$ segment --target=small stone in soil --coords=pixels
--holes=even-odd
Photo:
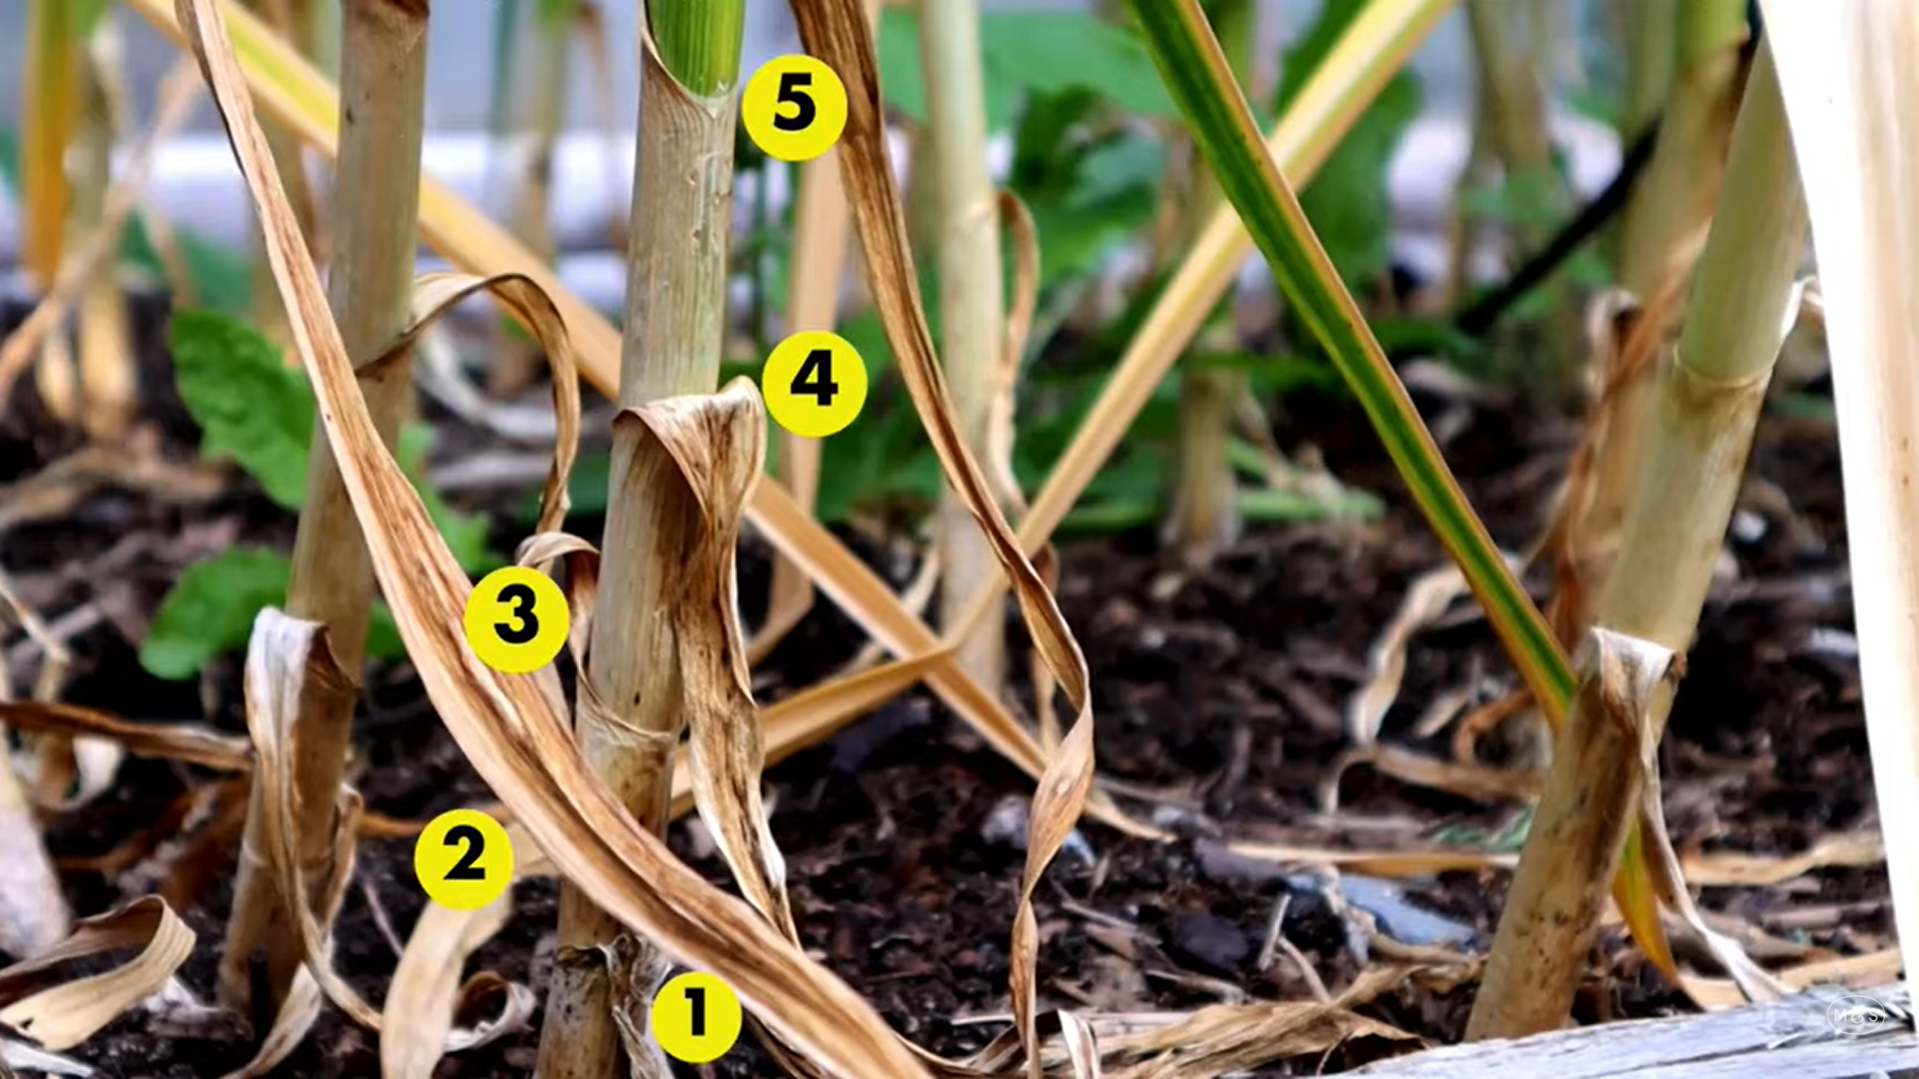
[[[1184,912],[1172,916],[1167,922],[1165,941],[1169,954],[1183,963],[1189,963],[1207,973],[1230,976],[1237,973],[1252,953],[1252,941],[1243,927],[1228,919],[1212,914]]]

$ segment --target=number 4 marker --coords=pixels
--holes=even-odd
[[[824,438],[844,429],[859,415],[868,393],[868,378],[863,361],[852,345],[834,333],[811,331],[793,335],[780,343],[767,358],[759,381],[768,412],[783,428],[801,437]]]

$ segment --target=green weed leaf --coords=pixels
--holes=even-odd
[[[234,548],[187,568],[163,600],[138,651],[141,665],[149,673],[161,679],[182,680],[195,677],[214,656],[245,650],[257,614],[266,607],[284,605],[291,576],[291,560],[280,552],[264,548]],[[372,658],[399,659],[406,653],[390,610],[377,599],[373,607],[366,649]]]
[[[257,480],[275,503],[297,510],[303,501],[315,415],[315,401],[300,371],[287,367],[278,348],[257,330],[236,319],[207,310],[191,309],[174,312],[168,330],[169,348],[174,359],[178,392],[202,431],[201,453],[207,457],[231,459]]]
[[[1130,112],[1177,118],[1179,111],[1155,74],[1152,58],[1133,31],[1107,22],[1087,11],[1011,10],[983,12],[980,25],[986,123],[990,130],[1003,130],[1011,124],[1019,97],[1081,89],[1095,92]],[[927,122],[926,85],[920,61],[917,14],[909,10],[889,7],[882,14],[877,43],[884,91],[890,104],[918,124]]]
[[[139,649],[141,666],[160,679],[185,679],[195,676],[211,657],[245,648],[256,616],[263,607],[284,604],[291,570],[289,558],[279,552],[261,548],[235,548],[187,568],[163,600]]]

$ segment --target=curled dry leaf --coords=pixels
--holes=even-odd
[[[262,1075],[299,1042],[319,1012],[322,994],[347,1013],[355,1022],[382,1033],[382,1061],[388,1075],[429,1073],[442,1052],[480,1044],[530,1013],[529,995],[522,987],[508,986],[500,1017],[472,1030],[452,1031],[455,1006],[464,993],[457,980],[466,956],[492,937],[511,913],[510,898],[504,896],[480,912],[449,911],[431,903],[416,926],[389,988],[383,1018],[332,970],[330,930],[352,870],[360,800],[350,791],[342,792],[330,877],[318,881],[323,893],[316,900],[306,894],[315,881],[299,866],[292,764],[297,760],[298,710],[312,695],[311,682],[343,679],[318,623],[296,620],[271,607],[257,617],[246,669],[248,725],[256,742],[256,795],[270,825],[262,834],[264,850],[242,854],[260,859],[300,914],[294,929],[302,939],[306,975],[318,992],[301,989],[289,995],[260,1054],[243,1072]]]
[[[869,282],[906,385],[940,459],[944,473],[983,530],[990,546],[1008,575],[1034,644],[1077,714],[1056,752],[1050,754],[1039,780],[1030,815],[1027,854],[1013,930],[1009,978],[1016,1026],[1028,1054],[1029,1074],[1037,1079],[1041,1071],[1034,1023],[1038,927],[1031,899],[1040,877],[1078,821],[1093,786],[1093,730],[1087,665],[1051,594],[1002,514],[986,477],[959,430],[930,336],[907,238],[907,224],[887,153],[873,35],[856,0],[798,0],[793,7],[807,51],[830,64],[846,84],[849,116],[840,147],[843,176],[867,260]]]
[[[1010,305],[1007,312],[1002,359],[995,375],[994,395],[990,405],[986,459],[1001,503],[1022,518],[1029,509],[1013,468],[1017,390],[1020,367],[1038,304],[1040,251],[1036,225],[1027,207],[1012,190],[1000,190],[996,203],[1002,224],[1009,232],[1015,256]],[[1030,651],[1029,675],[1033,682],[1035,715],[1040,741],[1049,757],[1057,751],[1063,739],[1054,705],[1056,682],[1045,655],[1036,647]],[[1042,583],[1049,594],[1057,592],[1059,563],[1051,543],[1042,544],[1033,557]]]
[[[1771,1001],[1785,995],[1787,987],[1753,960],[1737,940],[1710,927],[1691,896],[1664,819],[1661,778],[1655,759],[1643,762],[1647,774],[1641,796],[1641,839],[1649,854],[1644,861],[1660,900],[1677,917],[1685,932],[1719,962],[1750,1001]]]
[[[1371,649],[1368,658],[1368,680],[1350,697],[1347,707],[1348,738],[1357,747],[1371,746],[1377,739],[1382,722],[1397,697],[1404,674],[1409,641],[1414,634],[1438,619],[1456,599],[1468,594],[1465,576],[1450,562],[1419,576],[1408,590],[1394,616]]]
[[[1027,504],[1013,469],[1016,426],[1018,376],[1038,302],[1040,252],[1036,226],[1029,210],[1011,189],[998,192],[997,207],[1002,226],[1008,229],[1014,253],[1013,277],[1000,362],[993,374],[993,396],[990,402],[985,464],[991,471],[1000,502],[1022,515]]]
[[[766,434],[765,410],[749,379],[738,378],[716,396],[670,398],[623,412],[615,424],[642,424],[642,437],[614,441],[634,457],[614,474],[669,475],[676,471],[691,497],[667,500],[695,518],[676,529],[689,538],[686,547],[672,553],[675,564],[652,567],[657,578],[679,582],[668,611],[678,644],[691,743],[690,770],[695,804],[749,901],[791,942],[799,942],[785,887],[785,866],[771,835],[760,787],[764,749],[746,662],[744,635],[737,621],[735,556],[746,498],[760,474]],[[660,468],[643,460],[660,454],[671,460],[672,469]]]
[[[49,1050],[63,1050],[79,1044],[163,987],[190,955],[197,937],[163,900],[149,895],[101,915],[77,921],[71,936],[35,957],[0,971],[0,1022],[32,1038]],[[124,964],[106,972],[61,982],[60,969],[68,963],[128,948],[140,948],[138,954]]]
[[[1599,571],[1617,535],[1600,534],[1609,523],[1590,520],[1597,501],[1601,500],[1599,454],[1613,428],[1623,426],[1618,415],[1625,392],[1635,373],[1625,367],[1622,349],[1642,313],[1639,300],[1627,291],[1615,288],[1596,295],[1588,304],[1586,326],[1590,357],[1588,368],[1590,398],[1578,441],[1555,499],[1551,518],[1538,546],[1551,558],[1554,586],[1548,614],[1562,642],[1575,641],[1584,628]]]
[[[567,509],[566,483],[577,455],[581,418],[578,363],[565,322],[557,306],[533,278],[523,273],[502,273],[485,276],[446,272],[424,274],[415,279],[410,328],[376,364],[406,356],[418,338],[455,306],[474,295],[486,291],[531,331],[546,353],[551,370],[556,428],[554,455],[543,490],[536,530],[543,533],[558,529]]]
[[[634,820],[594,775],[571,737],[569,725],[534,679],[497,672],[474,656],[457,629],[471,585],[451,557],[413,487],[379,440],[363,403],[308,252],[281,189],[231,42],[213,0],[176,0],[178,18],[207,75],[267,234],[266,250],[290,318],[290,331],[319,401],[319,412],[366,539],[379,583],[429,697],[462,751],[564,874],[603,909],[683,962],[722,976],[777,1034],[830,1070],[847,1076],[891,1079],[927,1074],[864,1000],[766,924],[749,906],[710,886]]]
[[[299,937],[308,970],[328,997],[359,1024],[378,1030],[378,1012],[331,969],[331,927],[351,876],[360,803],[357,793],[344,789],[339,793],[330,863],[316,868],[301,864],[295,767],[300,755],[296,739],[303,710],[338,693],[350,680],[332,655],[323,626],[266,607],[257,615],[249,642],[244,676],[247,722],[256,755],[252,797],[267,825],[258,832],[259,850],[242,843],[242,862],[261,865],[276,883],[294,924],[286,929]],[[248,977],[248,956],[223,955],[220,974],[223,981]]]
[[[429,902],[416,922],[390,984],[384,1004],[380,1054],[383,1079],[429,1079],[441,1056],[457,1047],[452,1043],[456,1015],[471,986],[498,976],[478,975],[463,986],[460,977],[468,956],[496,934],[512,916],[512,896],[510,890],[478,911],[464,911]],[[508,986],[509,1001],[517,995],[530,1002],[531,995],[524,987]],[[469,1032],[457,1048],[477,1045],[478,1032]],[[506,1022],[491,1024],[496,1031],[505,1028]]]

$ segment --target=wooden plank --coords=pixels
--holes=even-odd
[[[1377,1063],[1350,1073],[1377,1079],[1853,1079],[1919,1077],[1919,1040],[1909,1018],[1909,998],[1903,985],[1855,992],[1841,989],[1814,990],[1777,1002],[1691,1016],[1618,1022],[1509,1040],[1493,1040],[1439,1048]],[[1827,1013],[1842,998],[1863,995],[1885,1006],[1888,1014],[1869,1034],[1848,1034],[1835,1027]]]

